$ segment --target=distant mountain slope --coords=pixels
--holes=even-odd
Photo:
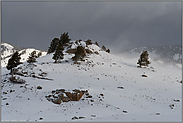
[[[17,46],[15,46],[15,47],[7,43],[1,43],[1,67],[5,67],[7,64],[9,59],[10,59],[14,52],[18,51],[21,55],[21,62],[25,62],[29,56],[29,55],[32,51],[36,50],[36,54],[41,53],[42,55],[40,57],[44,56],[48,53],[43,51],[42,51],[31,48],[24,49]]]
[[[142,52],[146,50],[147,52],[148,50],[149,56],[150,58],[155,61],[161,61],[169,63],[182,63],[182,46],[180,45],[173,45],[171,46],[155,46],[141,47],[135,48],[131,50],[129,50],[123,53],[124,54],[128,57],[131,58],[139,57]]]

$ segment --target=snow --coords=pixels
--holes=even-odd
[[[54,79],[53,81],[21,76],[20,78],[26,80],[26,84],[15,84],[1,81],[2,91],[1,111],[2,113],[1,120],[4,121],[43,121],[47,122],[74,121],[80,122],[85,121],[107,121],[130,122],[149,122],[147,121],[156,122],[180,122],[182,119],[182,104],[182,85],[180,82],[182,79],[182,69],[169,64],[169,65],[155,61],[150,61],[152,62],[148,68],[137,68],[137,63],[138,58],[127,58],[120,55],[114,55],[103,51],[96,45],[93,44],[86,47],[94,51],[98,51],[100,55],[92,54],[86,58],[86,61],[81,64],[74,64],[70,59],[73,55],[66,54],[62,62],[55,64],[53,60],[51,59],[53,54],[49,54],[39,58],[37,58],[36,67],[27,67],[27,63],[20,65],[23,71],[28,71],[29,75],[33,71],[37,76],[41,71],[47,73],[46,78]],[[59,105],[48,101],[45,96],[52,93],[50,92],[57,89],[64,89],[72,91],[72,90],[77,89],[87,90],[92,97],[91,99],[85,98],[85,95],[81,98],[85,100],[63,102]],[[1,69],[2,72],[1,76],[3,81],[4,80],[11,76],[6,74],[10,72],[3,66]],[[85,118],[72,120],[74,116],[79,117],[83,117]],[[174,108],[171,110],[170,105],[174,103]],[[42,89],[38,90],[36,86],[42,86]],[[148,77],[141,77],[144,73]],[[11,88],[16,91],[10,93]],[[181,102],[174,102],[178,99]],[[92,98],[95,102],[90,102]],[[118,88],[119,87],[124,87],[124,89]],[[64,61],[68,59],[68,63]],[[3,94],[3,92],[7,92],[7,94]],[[103,98],[100,94],[104,94]],[[5,104],[9,102],[9,106]],[[29,49],[28,52],[33,51]],[[127,113],[123,112],[127,110]]]
[[[176,60],[177,60],[181,58],[180,54],[176,54],[172,57]]]
[[[15,48],[11,45],[7,43],[3,43],[0,45],[4,45],[2,46],[9,48],[7,49],[11,49]],[[2,50],[2,49],[1,48],[1,50]]]
[[[2,43],[1,46],[2,47],[4,47],[6,50],[1,53],[2,60],[1,61],[1,67],[5,67],[7,65],[8,61],[11,57],[11,55],[17,50],[13,50],[14,48],[14,47],[6,43]],[[36,55],[40,52],[43,54],[39,57],[45,56],[47,53],[48,52],[39,51],[41,50],[36,50],[32,48],[26,48],[28,49],[24,49],[19,51],[18,52],[23,55],[21,55],[21,60],[19,61],[24,62],[25,62],[31,53],[31,52],[35,50],[36,51]],[[1,49],[2,52],[2,48]]]
[[[73,42],[71,46],[71,49],[77,49],[77,48],[79,45],[84,47],[85,48],[86,47],[86,43],[84,41],[80,41],[79,43],[79,40],[77,45],[75,41],[71,41]]]

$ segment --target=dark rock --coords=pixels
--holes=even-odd
[[[41,118],[40,116],[39,120],[43,120],[42,116]]]
[[[91,115],[92,117],[96,117],[96,115]]]
[[[104,96],[104,94],[99,94],[102,96]]]
[[[3,92],[3,94],[7,94],[7,92]]]
[[[160,115],[159,111],[158,113],[157,111],[156,115]]]
[[[65,91],[65,89],[60,89],[58,90],[64,93]]]
[[[147,75],[142,75],[142,77],[147,77]]]
[[[6,103],[6,105],[9,105],[9,103]]]
[[[42,87],[40,86],[38,86],[37,89],[42,89]]]
[[[116,88],[123,89],[124,89],[124,87],[118,87]]]
[[[91,54],[93,54],[93,52],[89,49],[85,49],[86,51],[86,53]]]
[[[89,100],[92,102],[94,102],[94,100]]]
[[[174,99],[175,102],[179,102],[181,101],[177,99],[177,100]]]
[[[12,92],[15,92],[15,90],[10,90],[10,94]]]
[[[74,116],[72,119],[72,120],[79,119],[78,117]]]
[[[92,96],[90,95],[85,98],[92,98]]]
[[[98,55],[99,55],[99,54],[96,50],[94,53]]]
[[[55,93],[57,91],[53,90],[52,89],[52,93]]]
[[[82,119],[87,117],[79,117],[79,119]]]
[[[172,110],[174,108],[174,104],[170,104],[172,105],[169,105]]]
[[[129,113],[125,110],[123,110],[123,113]]]
[[[6,100],[8,98],[4,98],[1,100]]]

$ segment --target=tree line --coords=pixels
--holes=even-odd
[[[64,46],[68,46],[68,43],[72,40],[69,38],[68,31],[67,33],[63,32],[65,33],[61,34],[60,39],[59,38],[55,38],[52,40],[47,52],[47,54],[54,53],[52,59],[55,60],[55,64],[56,63],[64,58],[63,49],[64,51]],[[13,79],[14,69],[14,68],[23,63],[21,62],[20,61],[21,57],[19,56],[22,55],[17,52],[19,51],[16,51],[8,61],[8,63],[6,67],[9,71],[10,69],[10,73],[12,76]],[[71,58],[75,61],[80,60],[84,60],[82,59],[86,56],[86,52],[84,47],[80,45],[76,48],[75,56]],[[141,54],[139,59],[137,63],[141,69],[142,66],[149,66],[147,65],[151,63],[150,62],[148,56],[149,55],[147,51],[143,51],[143,53]],[[31,64],[37,62],[36,59],[37,58],[42,55],[40,53],[37,55],[36,56],[36,51],[34,50],[29,56],[27,60],[28,63]],[[107,50],[105,46],[102,46],[101,50],[102,49],[107,52],[109,53],[110,51],[108,48]],[[92,44],[91,40],[87,40],[86,43],[87,44]],[[99,46],[97,42],[94,43],[98,46]]]

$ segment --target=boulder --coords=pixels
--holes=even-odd
[[[142,75],[142,77],[147,77],[147,75]]]
[[[87,91],[75,89],[75,90],[72,91],[74,92],[69,92],[64,89],[55,89],[57,90],[52,90],[52,94],[51,94],[47,96],[45,96],[49,102],[50,101],[51,101],[56,104],[60,104],[62,102],[77,101],[79,101],[81,98]]]
[[[42,87],[40,86],[38,86],[37,89],[42,89]]]

